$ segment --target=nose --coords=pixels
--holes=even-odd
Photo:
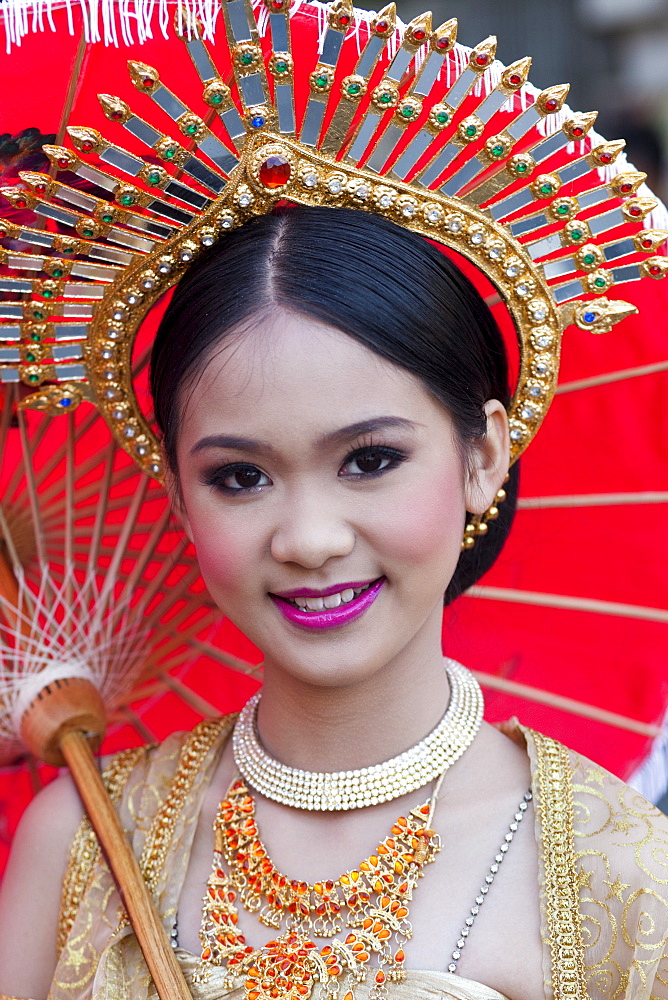
[[[345,556],[352,552],[356,538],[354,529],[337,506],[324,502],[321,492],[315,490],[313,495],[290,498],[285,504],[271,540],[271,554],[276,561],[282,563],[294,563],[309,569],[318,569],[330,559]]]

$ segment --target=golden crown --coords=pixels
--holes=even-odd
[[[493,283],[514,321],[520,350],[519,374],[509,410],[512,461],[524,451],[542,422],[556,389],[562,332],[571,324],[600,334],[636,309],[605,294],[624,282],[666,275],[668,259],[658,254],[668,232],[644,226],[657,202],[643,194],[644,173],[619,171],[615,164],[624,143],[603,141],[591,131],[596,115],[571,113],[565,108],[566,84],[538,92],[528,84],[529,58],[504,68],[495,60],[496,40],[490,37],[471,50],[457,44],[455,19],[432,30],[430,13],[401,26],[392,3],[378,13],[356,11],[348,0],[338,0],[330,6],[286,0],[222,0],[225,32],[206,42],[201,27],[178,10],[178,31],[202,84],[200,115],[177,95],[181,74],[170,62],[163,71],[172,91],[156,68],[134,60],[128,64],[133,84],[154,106],[149,121],[116,96],[98,94],[105,117],[130,133],[129,149],[84,126],[67,128],[73,148],[45,146],[54,174],[22,172],[23,187],[1,189],[10,203],[73,233],[3,223],[1,235],[31,245],[31,253],[0,249],[0,289],[15,299],[0,302],[0,379],[33,389],[21,405],[63,413],[85,399],[99,407],[120,445],[152,476],[162,477],[162,459],[155,431],[139,404],[133,383],[133,348],[138,330],[151,307],[181,276],[197,255],[243,223],[285,201],[311,206],[344,206],[377,213],[466,257]],[[58,171],[69,171],[109,196],[100,197],[58,181]]]

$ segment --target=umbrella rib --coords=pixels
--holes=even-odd
[[[19,409],[18,416],[19,428],[23,450],[26,459],[24,463],[25,476],[32,514],[34,535],[38,559],[41,567],[46,565],[44,529],[41,517],[41,512],[38,500],[36,479],[32,461],[32,455],[24,414]]]
[[[647,365],[617,371],[563,383],[557,387],[556,394],[563,394],[615,382],[657,373],[668,370],[668,360]]]
[[[188,705],[200,714],[206,718],[212,718],[219,717],[221,713],[219,709],[201,696],[189,688],[180,680],[165,672],[159,675],[160,679],[164,684],[168,688],[175,693]]]
[[[637,720],[563,696],[548,692],[505,678],[473,670],[474,675],[482,686],[561,710],[647,737],[655,738],[662,732],[661,727]]]
[[[126,719],[126,720],[139,734],[146,743],[153,744],[159,741],[157,736],[144,722],[135,711],[123,705],[115,714]]]
[[[111,442],[106,449],[106,464],[102,487],[100,491],[94,528],[90,543],[88,565],[88,572],[94,572],[99,558],[100,546],[104,525],[104,521],[107,511],[110,488],[113,470],[114,446]]]
[[[263,668],[263,661],[257,664],[253,664],[236,657],[216,647],[210,646],[206,643],[196,638],[188,638],[185,644],[222,664],[241,671],[250,676],[262,673]]]
[[[668,610],[609,601],[564,595],[520,590],[509,588],[486,586],[474,586],[465,592],[465,596],[547,607],[558,609],[575,610],[668,624]]]
[[[604,506],[656,504],[668,503],[668,492],[654,491],[647,492],[625,493],[575,494],[571,495],[535,497],[524,497],[518,499],[518,509],[537,509]]]

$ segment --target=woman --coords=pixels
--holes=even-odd
[[[511,728],[507,736],[481,722],[480,690],[465,669],[441,658],[441,606],[475,581],[496,558],[509,528],[517,489],[516,457],[523,433],[512,406],[503,340],[478,292],[436,245],[397,221],[346,207],[276,206],[281,191],[244,221],[248,200],[238,175],[229,183],[238,217],[212,247],[182,277],[156,339],[152,362],[152,390],[174,506],[197,550],[204,580],[219,606],[265,653],[262,696],[235,720],[210,723],[151,750],[130,752],[110,763],[106,777],[196,997],[443,998],[667,997],[665,855],[668,824],[658,811],[605,772],[543,737]],[[152,996],[146,966],[70,785],[63,780],[46,789],[27,813],[1,895],[0,991],[25,998]],[[275,191],[298,171],[304,189],[318,186],[288,153],[264,149],[245,163],[247,183]],[[532,309],[515,308],[526,351],[552,336],[535,298]],[[477,240],[482,212],[466,230],[470,256],[503,258],[505,229]],[[519,282],[525,257],[504,262],[509,302],[524,300],[534,286]],[[524,387],[548,384],[546,355],[535,354]],[[592,325],[602,317],[589,305],[574,321]],[[112,320],[121,336],[125,305]],[[373,31],[392,32],[378,14]],[[195,254],[181,241],[180,262]],[[28,963],[23,944],[38,941]],[[328,174],[329,202],[339,194]],[[351,16],[335,13],[344,30]]]

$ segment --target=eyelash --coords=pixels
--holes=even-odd
[[[385,446],[380,446],[370,443],[357,447],[348,454],[341,466],[339,473],[343,478],[355,480],[364,480],[375,479],[396,468],[408,458],[407,454],[397,449]],[[203,475],[200,480],[204,485],[230,496],[240,496],[249,495],[261,492],[268,484],[260,484],[250,487],[229,487],[223,482],[238,473],[248,471],[257,472],[262,476],[269,477],[256,466],[250,463],[237,462],[228,464]],[[374,471],[353,473],[342,473],[343,469],[354,461],[371,453],[388,460],[386,465],[382,468]]]

